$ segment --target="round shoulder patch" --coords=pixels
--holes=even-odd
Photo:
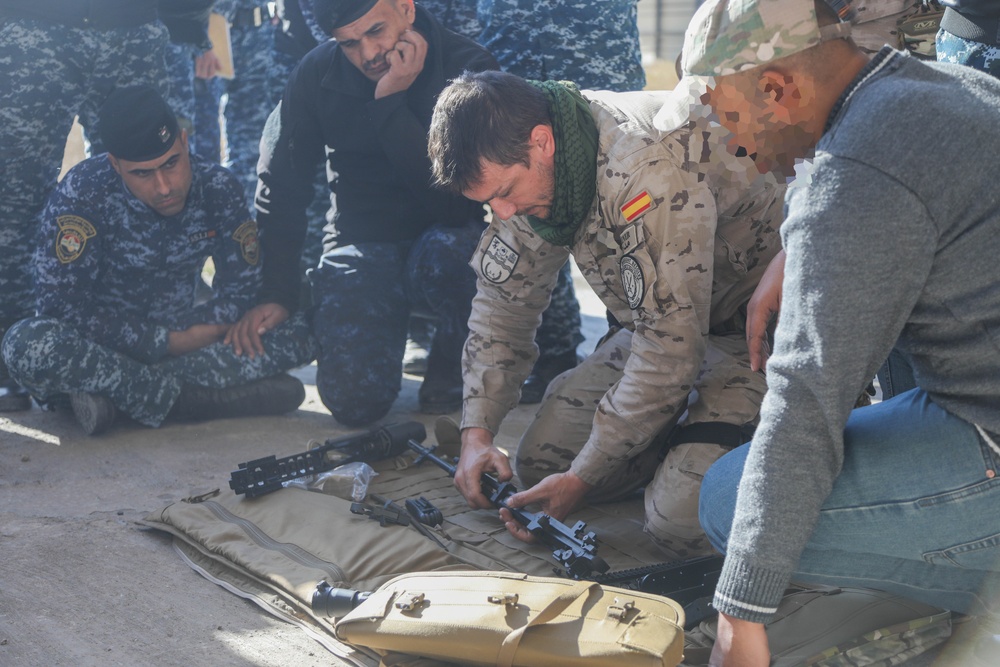
[[[641,303],[645,287],[644,282],[644,278],[640,264],[630,254],[621,258],[620,263],[620,268],[621,280],[629,306],[633,310],[637,308]]]

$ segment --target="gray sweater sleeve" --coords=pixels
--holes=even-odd
[[[892,348],[931,271],[938,233],[924,203],[908,188],[879,169],[851,159],[819,153],[813,164],[812,178],[799,178],[787,197],[788,215],[781,231],[787,254],[780,319],[775,338],[775,349],[767,367],[769,389],[762,406],[761,421],[749,453],[740,485],[726,561],[713,603],[721,612],[749,621],[764,622],[771,617],[818,520],[820,508],[831,489],[843,463],[843,430],[854,401]]]

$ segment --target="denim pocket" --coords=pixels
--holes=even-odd
[[[962,543],[943,549],[924,553],[923,557],[926,562],[933,565],[940,565],[988,571],[1000,571],[1000,534],[994,534],[979,539]]]

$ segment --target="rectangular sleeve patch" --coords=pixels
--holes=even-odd
[[[647,191],[644,191],[625,204],[620,209],[626,221],[630,222],[651,208],[652,204],[652,199]]]

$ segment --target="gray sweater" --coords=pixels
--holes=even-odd
[[[787,255],[782,308],[773,354],[767,366],[769,388],[742,479],[726,562],[714,601],[720,612],[762,623],[771,616],[813,530],[820,508],[840,471],[843,459],[843,430],[854,401],[898,339],[898,346],[912,361],[918,383],[938,406],[993,433],[1000,432],[1000,151],[1000,80],[961,66],[922,62],[886,48],[860,73],[833,110],[817,149],[810,180],[801,177],[788,189],[786,220],[781,231]]]

